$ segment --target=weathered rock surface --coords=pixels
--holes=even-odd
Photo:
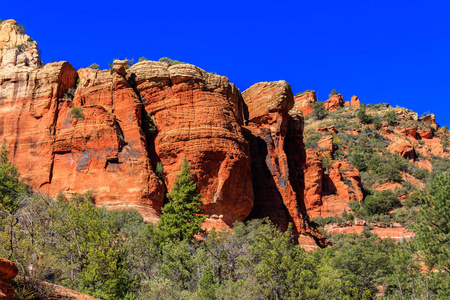
[[[355,107],[360,107],[360,102],[359,98],[355,95],[354,94],[351,98],[350,102],[350,106]]]
[[[6,280],[12,279],[16,277],[18,273],[18,268],[9,260],[2,258],[0,258],[0,299],[5,300],[12,300],[15,292],[11,285],[10,285],[3,281]]]
[[[304,117],[313,112],[313,106],[316,101],[317,103],[317,99],[315,91],[306,91],[294,97],[294,103],[295,101],[294,107],[300,111],[301,111]]]
[[[340,94],[336,94],[331,96],[330,95],[329,99],[324,102],[323,106],[325,110],[330,111],[334,111],[343,106],[343,96]]]
[[[415,150],[411,142],[401,139],[396,141],[387,147],[387,150],[394,154],[397,154],[405,158],[412,159],[416,158]]]
[[[305,181],[305,205],[309,215],[311,218],[318,217],[339,216],[346,211],[351,211],[347,203],[353,201],[361,202],[363,198],[361,179],[358,170],[345,161],[336,161],[331,164],[327,173],[323,172],[323,166],[321,158],[317,151],[308,149],[306,152],[307,158],[306,162]]]
[[[14,20],[5,20],[0,25],[0,58],[1,66],[32,66],[36,67],[42,65],[38,49],[37,43],[30,38],[30,37],[19,30],[17,22]]]
[[[160,161],[164,168],[164,180],[169,192],[181,167],[179,166],[184,155],[189,161],[197,183],[198,190],[201,194],[202,208],[207,216],[222,215],[224,222],[230,225],[237,220],[243,221],[253,208],[253,194],[250,164],[249,148],[242,133],[243,115],[242,117],[243,103],[239,90],[224,77],[208,73],[193,65],[185,64],[170,66],[165,63],[146,61],[135,64],[128,69],[127,76],[140,95],[147,113],[152,117],[157,129],[157,133],[153,144],[149,145],[149,152],[152,162]]]
[[[324,245],[324,239],[317,230],[309,225],[304,202],[304,176],[302,167],[305,163],[305,155],[302,136],[303,128],[303,120],[300,113],[297,109],[292,110],[294,103],[291,88],[285,81],[257,83],[242,93],[248,109],[248,124],[245,128],[245,136],[250,145],[252,161],[253,187],[255,194],[254,208],[249,218],[256,218],[268,216],[276,225],[283,229],[287,228],[289,221],[294,224],[294,233],[299,234],[306,234],[313,237],[319,243]]]

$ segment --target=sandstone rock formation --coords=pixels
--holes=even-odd
[[[313,112],[313,106],[316,101],[317,103],[317,99],[315,91],[307,91],[302,93],[295,96],[294,99],[295,104],[294,105],[295,108],[302,112],[303,116],[305,117],[312,112]]]
[[[253,208],[253,192],[252,188],[249,149],[242,133],[243,118],[242,114],[243,104],[239,90],[225,77],[208,73],[193,65],[185,64],[170,66],[166,63],[144,61],[134,65],[127,71],[127,76],[140,96],[144,106],[144,113],[153,119],[157,132],[153,142],[148,142],[149,154],[153,163],[160,161],[164,168],[164,180],[169,192],[179,171],[182,158],[186,156],[191,165],[199,191],[202,195],[202,208],[207,216],[217,215],[230,226],[235,220],[243,221]]]
[[[302,136],[303,128],[303,120],[300,113],[297,109],[293,110],[294,102],[290,86],[284,81],[260,83],[253,85],[242,94],[248,109],[246,116],[249,122],[245,129],[245,136],[250,145],[252,161],[253,189],[255,193],[254,208],[249,217],[256,218],[268,216],[278,226],[283,229],[287,228],[289,221],[294,223],[294,232],[298,234],[305,233],[315,238],[318,243],[324,244],[324,238],[314,228],[309,225],[304,202],[304,175],[301,167],[305,164],[305,155]]]
[[[321,158],[317,151],[308,149],[306,152],[307,158],[306,162],[305,183],[305,205],[309,215],[311,218],[318,217],[339,216],[346,211],[351,211],[347,203],[353,201],[361,202],[363,198],[361,179],[360,175],[357,169],[351,166],[348,162],[342,161],[337,161],[330,164],[328,172],[324,172]]]
[[[354,95],[351,97],[350,106],[355,107],[360,107],[360,102],[359,98],[355,95]]]
[[[412,159],[416,158],[415,150],[413,146],[409,141],[401,139],[396,141],[392,144],[388,146],[387,150],[394,154],[397,154],[405,158]]]
[[[18,270],[14,263],[6,259],[2,258],[0,258],[0,299],[3,300],[11,300],[15,299],[13,297],[15,292],[11,285],[10,285],[3,281],[15,278],[18,273]]]
[[[14,20],[5,20],[0,25],[0,66],[32,66],[36,67],[42,65],[40,58],[38,47],[37,43],[30,38],[30,37],[19,30],[17,22]]]
[[[334,111],[343,106],[343,96],[340,94],[336,94],[331,96],[330,97],[327,101],[325,101],[323,105],[324,109],[330,111]]]

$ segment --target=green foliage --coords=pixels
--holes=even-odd
[[[330,97],[337,94],[337,93],[336,89],[332,89],[332,90],[329,95],[329,97]]]
[[[155,167],[155,172],[158,177],[162,180],[164,180],[164,172],[162,162],[157,162],[156,166]]]
[[[432,275],[435,285],[436,292],[440,297],[445,298],[450,297],[450,212],[449,208],[450,204],[450,175],[445,173],[433,179],[430,184],[426,193],[422,195],[422,209],[416,224],[413,228],[416,233],[415,241],[422,259],[430,269],[435,270]]]
[[[167,196],[170,201],[162,208],[162,214],[158,223],[158,229],[165,239],[178,240],[189,240],[199,233],[205,217],[198,215],[202,212],[198,207],[202,204],[199,200],[201,194],[197,193],[196,188],[196,183],[192,181],[193,174],[188,163],[186,158],[184,157],[181,164],[181,171],[177,176],[171,191]]]
[[[368,213],[372,215],[375,214],[385,214],[392,210],[393,208],[401,206],[401,204],[395,193],[389,190],[385,190],[380,192],[376,192],[372,195],[367,196],[364,200],[364,206]]]
[[[0,211],[5,211],[11,213],[17,209],[20,201],[20,197],[26,195],[27,190],[25,185],[19,178],[20,175],[17,169],[8,159],[9,152],[6,148],[6,140],[4,140],[1,148],[0,157]]]
[[[88,68],[95,69],[95,70],[99,70],[99,65],[95,63],[91,64]]]
[[[144,57],[141,57],[137,60],[140,62],[144,61],[148,61],[148,59],[143,56]]]
[[[17,26],[17,31],[21,34],[25,34],[26,30],[25,31],[25,26],[20,24],[18,25]]]
[[[324,108],[323,106],[323,102],[318,101],[313,104],[313,112],[307,116],[315,120],[322,120],[327,117],[328,113]]]
[[[157,128],[152,117],[150,113],[146,114],[145,113],[143,120],[144,125],[148,131],[151,135],[155,134],[157,132]]]
[[[70,115],[74,118],[76,118],[81,121],[82,120],[84,120],[83,108],[82,107],[78,107],[74,106],[75,107],[72,107],[70,111]]]
[[[177,60],[173,60],[167,57],[163,57],[159,59],[159,62],[164,62],[169,64],[169,66],[180,64],[185,64],[185,62],[182,62]]]
[[[362,124],[371,124],[373,120],[371,116],[366,113],[366,109],[363,107],[361,107],[358,111],[357,116],[359,120]]]
[[[391,126],[395,126],[399,120],[399,118],[392,109],[385,114],[384,119],[390,127]]]

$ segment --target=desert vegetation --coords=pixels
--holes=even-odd
[[[415,208],[418,213],[408,220],[417,237],[411,241],[395,243],[389,239],[381,239],[370,231],[364,231],[362,235],[338,235],[331,237],[333,247],[306,253],[295,241],[291,229],[281,233],[267,218],[236,224],[231,232],[204,232],[199,228],[204,219],[199,214],[199,202],[189,165],[185,159],[160,220],[156,225],[144,223],[140,214],[136,210],[110,211],[94,206],[95,198],[89,193],[71,195],[70,202],[62,193],[54,199],[33,192],[22,183],[16,168],[7,159],[8,152],[3,144],[0,168],[1,197],[0,242],[0,256],[9,258],[18,265],[22,275],[12,282],[21,295],[27,295],[28,299],[42,299],[48,291],[41,282],[52,273],[56,283],[102,299],[373,299],[377,294],[389,299],[443,299],[450,296],[449,250],[450,218],[447,207],[450,196],[450,176],[446,174],[436,176],[430,183],[428,189],[417,197]],[[373,202],[381,201],[384,211],[377,211],[368,201],[363,205],[371,213],[382,213],[395,203],[394,194],[382,193],[373,195]],[[428,268],[420,267],[423,262]]]

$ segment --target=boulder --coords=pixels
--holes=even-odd
[[[394,154],[397,154],[405,158],[411,159],[415,159],[416,156],[414,147],[413,146],[408,140],[400,139],[399,139],[387,147],[387,150]]]

